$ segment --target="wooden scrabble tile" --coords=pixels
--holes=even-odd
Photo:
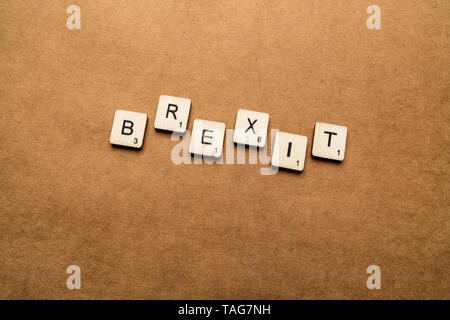
[[[267,132],[268,130],[269,114],[260,112],[239,109],[237,114],[234,134],[233,139],[234,142],[240,144],[244,144],[257,147],[264,147],[266,143]]]
[[[195,154],[214,157],[219,158],[222,153],[224,136],[225,132],[225,124],[223,123],[203,120],[196,119],[194,122],[189,148],[189,153]]]
[[[191,103],[190,99],[161,95],[159,101],[156,115],[154,123],[154,127],[157,129],[180,133],[185,133],[187,125],[190,111]]]
[[[147,115],[143,113],[134,112],[122,110],[116,110],[110,137],[110,144],[125,146],[135,148],[141,148],[142,146],[147,120]]]
[[[322,158],[335,160],[340,161],[344,160],[346,145],[347,131],[347,127],[338,125],[317,122],[315,126],[314,137],[313,141],[312,154],[314,157],[318,157]]]
[[[298,171],[302,171],[304,168],[307,144],[307,137],[305,136],[293,134],[282,132],[277,132],[275,136],[271,162],[273,167],[274,166]]]

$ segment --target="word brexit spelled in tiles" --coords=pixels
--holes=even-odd
[[[272,166],[301,172],[305,166],[306,153],[308,140],[307,136],[279,131],[275,136],[271,162]],[[328,123],[317,122],[315,126],[312,150],[312,157],[339,161],[343,161],[345,156],[347,135],[347,127]],[[222,154],[225,132],[225,123],[205,120],[195,119],[188,151],[192,154],[216,158],[220,158]],[[233,138],[233,143],[262,148],[266,147],[269,118],[268,113],[239,109],[237,113]],[[110,139],[111,144],[135,148],[142,148],[147,119],[147,114],[122,110],[117,110],[115,114]],[[182,134],[186,132],[191,106],[191,99],[161,95],[158,104],[154,124],[155,129]]]

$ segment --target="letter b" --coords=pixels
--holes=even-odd
[[[129,135],[133,134],[133,129],[134,123],[132,121],[128,120],[124,120],[123,122],[121,134],[124,135]]]

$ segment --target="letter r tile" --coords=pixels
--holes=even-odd
[[[190,111],[191,103],[190,99],[161,95],[159,101],[158,105],[155,119],[154,123],[154,127],[157,129],[163,130],[171,132],[184,133],[186,130]]]

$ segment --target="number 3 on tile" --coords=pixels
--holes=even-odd
[[[134,138],[133,141],[134,144],[137,144],[138,142],[138,138]]]

